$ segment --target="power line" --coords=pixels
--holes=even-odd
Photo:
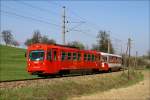
[[[86,20],[88,20],[80,16],[76,13],[74,11],[68,9],[65,9],[67,10],[75,16],[78,17],[80,20],[79,22],[83,22],[86,23],[89,22],[90,23],[90,26],[92,24],[92,27],[94,27],[93,25],[94,25],[96,26],[99,27],[98,25],[94,24]],[[61,5],[57,3],[52,2],[54,4],[59,6],[62,7],[63,5]],[[73,28],[71,28],[71,31],[78,31],[78,32],[81,32],[81,31],[78,30],[73,30],[74,29],[74,27]],[[75,27],[77,27],[75,26]],[[82,32],[82,33],[84,33]],[[68,18],[68,17],[67,17]],[[69,17],[70,18],[70,17]],[[90,34],[90,33],[89,34]],[[93,35],[92,36],[93,36]]]
[[[22,15],[12,12],[1,10],[0,11],[1,12],[5,13],[11,15],[12,15],[26,19],[32,20],[43,23],[52,25],[56,27],[59,27],[60,29],[60,26],[56,24],[52,23],[39,19],[38,19],[31,17]]]
[[[81,26],[83,24],[81,23],[80,23],[75,26],[67,30],[67,32],[74,31],[74,29],[75,29]]]
[[[85,36],[93,37],[93,38],[97,37],[92,34],[85,32],[82,30],[72,30],[75,31],[82,33],[87,35]]]
[[[58,13],[51,11],[48,10],[34,5],[27,3],[26,3],[22,1],[17,2],[16,0],[16,2],[27,6],[32,8],[37,9],[43,12],[44,11],[50,13],[50,12],[56,15],[60,15]]]
[[[5,6],[3,5],[4,7],[11,9],[11,10],[18,11],[16,9],[8,6]],[[40,18],[40,19],[45,19],[46,20],[44,17],[40,17],[39,15],[38,18]],[[34,14],[30,13],[31,16],[35,16]],[[24,12],[24,13],[27,13],[27,12]],[[47,20],[48,20],[48,19]]]
[[[78,17],[81,21],[85,21],[86,22],[86,24],[90,23],[90,24],[93,27],[96,26],[95,28],[97,27],[97,28],[99,28],[99,25],[96,24],[90,21],[88,21],[87,19],[78,15],[76,12],[73,11],[73,10],[69,10],[75,16]],[[92,25],[91,24],[92,24]],[[94,26],[93,25],[94,25]]]
[[[96,24],[87,20],[87,19],[78,15],[76,12],[73,11],[73,10],[67,9],[73,15],[80,19],[81,22],[83,22],[87,24],[90,23],[91,26],[92,27],[96,28],[96,29],[99,28],[99,25]],[[73,30],[79,26],[72,27],[72,28],[70,28],[70,31],[78,31],[79,32],[78,30]],[[50,2],[56,5],[58,5],[58,6],[62,7],[63,5],[57,3],[54,3],[54,2]],[[122,42],[121,40],[119,40],[120,39],[114,38]],[[96,27],[94,27],[95,25]],[[68,16],[67,16],[68,19]],[[74,23],[74,22],[71,22]],[[70,17],[69,17],[70,18]],[[97,27],[97,28],[96,27]],[[90,34],[90,33],[89,33]]]
[[[55,2],[51,2],[53,0],[50,1],[51,3],[52,4],[57,5],[61,8],[65,5],[61,5]],[[50,3],[49,2],[49,1],[46,2]]]

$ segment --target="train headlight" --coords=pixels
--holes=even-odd
[[[104,63],[102,63],[102,67],[104,67]]]

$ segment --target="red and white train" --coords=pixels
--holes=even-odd
[[[107,71],[111,70],[116,67],[120,67],[121,65],[121,60],[122,58],[120,56],[111,54],[104,53],[91,50],[82,50],[75,48],[70,47],[61,45],[54,45],[42,44],[38,43],[40,44],[33,44],[29,46],[28,46],[26,55],[27,59],[27,70],[30,74],[39,75],[43,75],[62,74],[67,74],[73,71],[81,71],[85,72],[89,71],[92,72]],[[109,57],[109,61],[108,59]]]
[[[100,51],[101,56],[102,66],[103,70],[108,71],[113,71],[120,70],[122,67],[122,57],[120,55],[112,54],[101,52]]]

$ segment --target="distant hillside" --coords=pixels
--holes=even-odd
[[[12,47],[8,46],[0,45],[0,81],[5,80],[12,80],[21,79],[32,78],[32,76],[27,73],[26,68],[26,59],[24,55],[25,55],[26,50],[25,49],[15,48],[17,47]]]

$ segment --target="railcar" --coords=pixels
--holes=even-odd
[[[39,75],[46,75],[59,74],[70,73],[71,71],[88,70],[93,71],[97,71],[101,70],[101,62],[100,57],[101,59],[101,54],[96,51],[88,50],[82,50],[75,48],[70,47],[62,45],[57,45],[43,44],[39,43],[37,44],[33,44],[29,46],[28,46],[26,54],[27,62],[27,70],[30,74]]]
[[[102,71],[116,71],[121,69],[122,67],[122,57],[120,55],[112,54],[102,52],[98,52],[101,54],[101,60],[102,64],[101,68],[102,66]]]

